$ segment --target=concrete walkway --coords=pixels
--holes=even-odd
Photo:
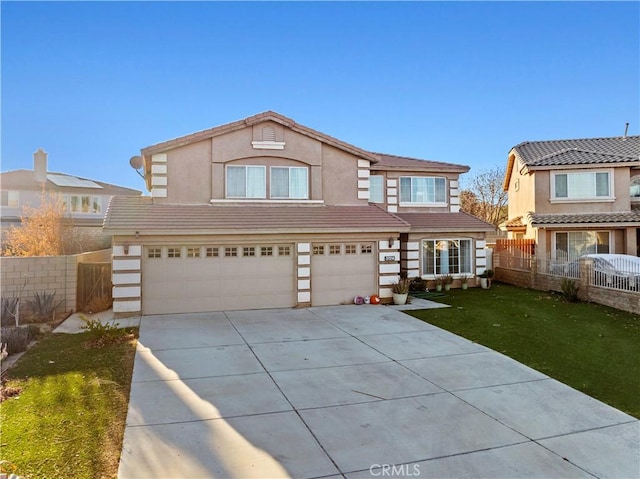
[[[228,312],[143,317],[134,370],[119,478],[264,478],[467,477],[471,478],[560,477],[638,478],[640,474],[640,421],[500,354],[411,317],[389,306],[355,306]]]

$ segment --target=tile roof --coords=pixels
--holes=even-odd
[[[359,206],[291,205],[276,206],[270,205],[198,205],[154,204],[151,197],[113,197],[109,204],[104,223],[104,231],[116,234],[134,234],[137,230],[142,234],[243,234],[341,232],[409,232],[409,226],[406,222],[374,205]]]
[[[403,220],[411,225],[411,231],[419,231],[426,230],[436,232],[465,232],[488,231],[495,231],[495,226],[465,212],[459,212],[457,213],[396,213],[396,216]]]
[[[629,136],[625,137],[594,138],[523,142],[513,148],[517,153],[521,162],[529,168],[545,166],[584,165],[619,163],[640,162],[640,136]]]
[[[509,220],[504,223],[504,226],[508,228],[522,228],[526,226],[527,225],[523,222],[523,218],[521,215],[517,217]]]
[[[532,225],[537,227],[551,225],[561,225],[584,224],[596,225],[617,224],[634,224],[640,227],[640,211],[637,207],[627,212],[586,213],[574,214],[549,214],[529,213],[528,216]]]
[[[469,166],[442,162],[400,156],[380,153],[375,153],[379,158],[379,163],[370,165],[372,170],[382,170],[393,169],[430,171],[441,172],[448,171],[462,173],[469,171]]]

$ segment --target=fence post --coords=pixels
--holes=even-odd
[[[590,288],[590,277],[592,273],[594,263],[593,259],[589,258],[580,258],[579,261],[580,268],[579,283],[579,291],[583,291],[583,296],[581,299],[588,301],[590,296],[589,290]]]
[[[535,255],[535,254],[530,256],[530,281],[529,281],[531,290],[532,289],[537,289],[537,280],[538,268],[537,259]]]

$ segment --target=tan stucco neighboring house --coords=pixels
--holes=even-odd
[[[379,295],[383,300],[391,299],[391,285],[403,269],[411,277],[433,278],[448,271],[455,276],[480,274],[486,268],[484,235],[494,227],[458,210],[458,176],[469,169],[465,166],[385,155],[369,152],[302,125],[289,118],[270,111],[241,120],[144,148],[140,151],[149,197],[136,198],[114,197],[110,204],[103,229],[113,235],[113,283],[114,311],[119,315],[330,305],[352,302],[355,296]]]
[[[91,249],[109,248],[111,244],[111,236],[104,233],[102,227],[107,206],[112,196],[142,196],[141,191],[62,173],[48,171],[48,154],[40,147],[34,154],[34,170],[20,169],[0,173],[1,221],[3,237],[11,226],[20,226],[25,206],[37,208],[41,205],[42,195],[57,198],[62,202],[63,212],[67,221],[72,225],[77,235],[83,238],[82,246]]]
[[[508,220],[500,227],[508,231],[509,238],[532,238],[537,242],[537,257],[563,261],[572,260],[586,253],[617,253],[637,255],[640,242],[640,136],[626,136],[618,137],[524,142],[512,148],[509,154],[503,187],[508,193]]]

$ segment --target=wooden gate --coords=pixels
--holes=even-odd
[[[76,306],[78,311],[87,311],[93,308],[95,313],[103,308],[97,308],[98,303],[103,306],[112,302],[111,265],[110,261],[105,263],[78,263]]]

